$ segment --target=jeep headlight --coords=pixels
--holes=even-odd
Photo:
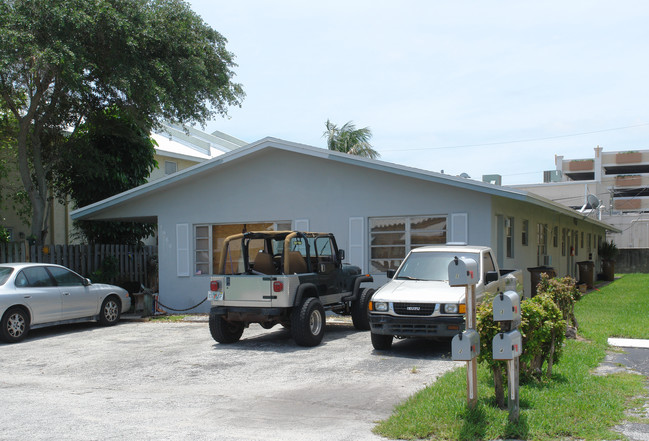
[[[379,312],[387,312],[388,310],[388,302],[372,302],[372,306],[371,310]]]
[[[459,304],[445,304],[443,309],[444,311],[442,312],[449,314],[457,314],[459,310],[458,305]]]

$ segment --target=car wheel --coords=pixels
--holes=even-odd
[[[24,339],[29,331],[30,321],[26,312],[21,308],[14,308],[16,307],[8,309],[2,318],[1,324],[0,337],[3,341],[10,343],[15,343]]]
[[[375,291],[374,289],[366,289],[361,290],[358,300],[353,302],[351,308],[352,321],[354,326],[357,330],[365,331],[370,330],[369,315],[369,303]]]
[[[106,326],[110,326],[114,325],[119,321],[121,313],[121,305],[118,299],[114,296],[108,296],[103,302],[100,311],[99,317],[99,321],[102,325]]]
[[[393,340],[393,335],[386,335],[371,333],[371,340],[373,347],[377,350],[388,350],[391,348]]]
[[[314,297],[309,297],[298,307],[294,309],[291,315],[291,330],[293,338],[298,345],[310,347],[318,345],[323,339],[325,327],[325,313],[324,308],[320,300]]]
[[[209,321],[209,326],[210,332],[214,340],[220,343],[225,344],[235,343],[235,342],[239,341],[243,333],[244,325],[242,322],[234,321],[228,321],[223,318],[223,316],[219,315],[210,314]]]

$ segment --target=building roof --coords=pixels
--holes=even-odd
[[[156,151],[158,154],[175,158],[191,160],[192,161],[201,162],[231,151],[246,145],[246,142],[221,132],[216,131],[210,134],[191,127],[175,125],[176,124],[167,123],[155,130],[151,137],[155,140],[157,144]]]
[[[155,181],[140,186],[87,206],[74,210],[71,214],[72,219],[91,219],[96,215],[131,199],[164,189],[185,179],[194,178],[204,173],[211,173],[226,164],[238,161],[263,150],[274,149],[335,161],[354,166],[445,185],[461,188],[486,194],[529,203],[556,211],[573,218],[581,219],[612,231],[617,231],[614,227],[597,220],[589,218],[567,207],[527,191],[495,185],[470,179],[415,168],[347,154],[270,137],[267,137],[253,143],[235,149],[214,158]]]

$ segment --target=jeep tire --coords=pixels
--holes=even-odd
[[[361,289],[357,300],[352,302],[351,309],[351,313],[353,325],[357,330],[364,331],[370,330],[369,315],[369,303],[375,291],[374,289],[365,288]]]
[[[242,322],[228,321],[224,319],[221,315],[210,314],[209,319],[209,326],[210,332],[214,340],[220,343],[225,344],[235,343],[235,342],[239,341],[243,333],[244,325]]]
[[[309,347],[319,345],[323,338],[325,327],[325,313],[324,308],[320,300],[314,297],[308,297],[298,307],[294,308],[291,314],[291,333],[293,338],[298,345]]]

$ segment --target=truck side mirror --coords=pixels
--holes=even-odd
[[[386,272],[386,274],[389,279],[393,279],[396,273],[396,270],[392,269],[388,269]]]
[[[338,259],[341,263],[345,258],[345,253],[344,249],[339,249],[338,252]]]
[[[499,278],[499,273],[496,271],[488,271],[486,274],[485,280],[485,284],[487,284],[498,280]]]

